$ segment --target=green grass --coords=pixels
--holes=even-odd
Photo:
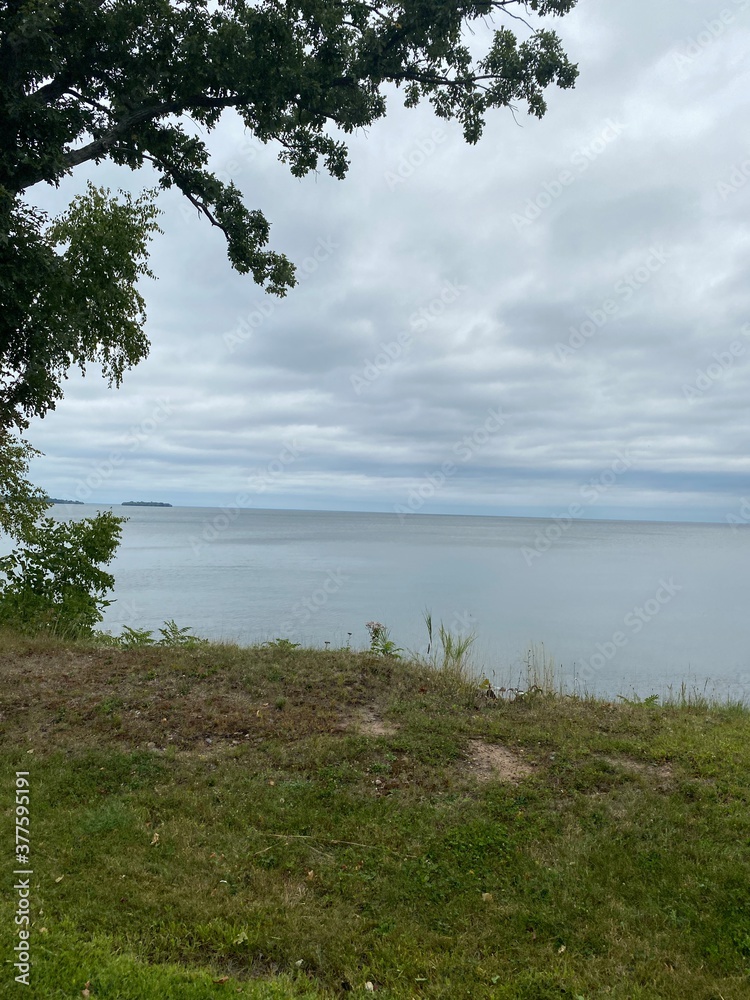
[[[368,980],[382,998],[497,998],[501,1000],[739,1000],[750,995],[750,716],[740,706],[631,704],[539,694],[512,702],[490,699],[457,672],[364,653],[227,646],[119,649],[23,638],[0,633],[0,794],[5,838],[0,936],[4,959],[0,996],[78,998],[87,984],[91,999],[311,998],[365,997]],[[8,959],[13,945],[12,783],[16,769],[31,771],[32,975],[29,989],[15,984]],[[479,746],[502,746],[528,769],[526,777],[483,779],[469,759]]]

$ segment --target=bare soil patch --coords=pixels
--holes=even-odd
[[[480,781],[498,780],[510,783],[517,783],[533,773],[534,768],[517,753],[499,744],[490,744],[481,739],[469,740],[468,768],[473,777]]]
[[[393,736],[397,731],[397,727],[384,721],[373,708],[362,708],[356,715],[349,720],[349,725],[355,727],[358,731],[364,735],[374,737]]]

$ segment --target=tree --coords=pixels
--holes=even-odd
[[[152,275],[145,263],[148,238],[156,228],[156,209],[147,192],[136,200],[123,191],[120,202],[107,191],[89,186],[86,195],[74,199],[67,212],[47,226],[43,214],[21,204],[12,213],[4,244],[0,234],[0,294],[4,309],[0,324],[0,428],[13,422],[23,426],[27,416],[45,413],[63,393],[60,385],[72,363],[85,370],[86,361],[98,361],[110,382],[119,385],[124,371],[147,355],[149,345],[144,331],[145,303],[135,284],[140,274]],[[65,248],[61,254],[54,251],[61,243]]]
[[[183,0],[0,0],[0,294],[0,423],[20,425],[54,407],[66,367],[98,360],[113,383],[147,352],[141,303],[134,290],[135,277],[144,271],[146,241],[155,227],[153,210],[145,201],[118,201],[93,188],[51,227],[44,215],[23,203],[22,194],[40,181],[55,185],[79,164],[107,159],[133,169],[152,164],[161,188],[177,187],[209,222],[224,231],[230,264],[274,295],[283,295],[295,282],[293,265],[281,254],[268,249],[269,224],[260,210],[246,208],[236,187],[211,173],[206,142],[189,131],[191,121],[210,133],[227,107],[236,109],[248,130],[261,142],[280,145],[279,157],[298,178],[322,166],[337,179],[346,176],[348,157],[344,137],[386,115],[386,85],[402,88],[407,107],[429,99],[439,117],[459,120],[469,144],[480,139],[487,111],[524,102],[530,114],[543,116],[545,87],[573,87],[577,74],[553,31],[533,28],[523,16],[565,15],[577,0],[491,0],[451,3],[441,0]],[[492,40],[484,56],[473,60],[465,35],[479,18],[494,21]],[[114,302],[108,300],[107,275],[117,280]],[[512,28],[521,24],[527,37],[519,41]]]

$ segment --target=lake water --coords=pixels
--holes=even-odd
[[[715,525],[574,520],[567,525],[541,519],[260,510],[225,511],[203,508],[112,508],[129,517],[114,568],[116,601],[107,611],[104,627],[116,633],[124,625],[156,629],[169,618],[203,636],[249,643],[283,636],[305,644],[367,646],[366,621],[385,622],[398,646],[408,650],[425,650],[426,632],[422,616],[425,608],[455,632],[475,632],[474,661],[496,683],[516,682],[528,646],[543,643],[567,689],[584,689],[608,696],[662,694],[681,685],[721,697],[747,698],[750,693],[748,582],[750,571],[750,528]],[[86,516],[95,507],[55,507],[55,516]]]

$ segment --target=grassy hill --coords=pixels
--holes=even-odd
[[[494,700],[456,674],[367,653],[218,646],[127,650],[22,638],[0,633],[0,797],[4,820],[1,996],[135,1000],[196,1000],[233,996],[319,1000],[343,997],[566,1000],[744,1000],[750,992],[750,715],[740,707],[614,703],[534,693],[511,701]],[[16,770],[29,771],[32,967],[28,989],[13,982],[14,913],[12,809]]]

